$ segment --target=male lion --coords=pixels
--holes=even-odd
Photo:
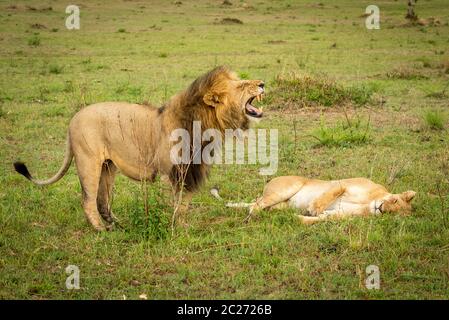
[[[170,140],[170,135],[173,130],[182,128],[192,133],[193,121],[200,121],[202,130],[217,129],[223,134],[225,129],[248,129],[250,118],[262,118],[262,112],[251,104],[255,98],[259,99],[264,92],[264,83],[259,80],[241,80],[226,67],[218,67],[196,79],[186,90],[172,97],[166,104],[159,108],[149,106],[119,102],[107,102],[94,104],[84,108],[73,117],[69,125],[65,158],[62,166],[54,177],[43,181],[34,179],[22,162],[14,163],[15,170],[39,186],[51,184],[62,178],[67,171],[74,156],[82,190],[84,211],[88,220],[96,230],[110,229],[113,222],[110,205],[115,174],[119,171],[132,179],[153,181],[157,174],[168,175],[173,187],[178,193],[185,189],[183,204],[180,211],[185,211],[193,192],[202,184],[208,173],[208,165],[204,163],[173,165],[170,156],[170,150],[173,144]]]
[[[306,224],[311,224],[331,218],[345,218],[351,216],[364,216],[372,214],[380,214],[386,212],[398,213],[406,215],[411,212],[411,202],[417,193],[411,190],[398,194],[391,194],[385,187],[365,178],[355,178],[327,181],[315,179],[310,179],[298,176],[282,176],[272,179],[265,187],[262,196],[252,203],[228,203],[227,207],[249,207],[249,214],[245,220],[248,221],[255,212],[265,209],[294,208],[307,210],[308,216],[298,215],[299,220]]]

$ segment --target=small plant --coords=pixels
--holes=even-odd
[[[86,106],[94,102],[94,99],[92,91],[88,84],[84,82],[79,83],[75,82],[71,82],[66,83],[63,89],[63,91],[70,94],[71,109],[75,112],[77,112]]]
[[[346,115],[346,121],[340,121],[335,127],[329,127],[326,125],[323,116],[321,119],[321,123],[319,128],[313,131],[312,136],[318,140],[320,145],[338,147],[350,147],[354,145],[364,144],[370,140],[370,132],[371,130],[370,121],[364,121],[360,118],[350,119]]]
[[[125,33],[126,31],[127,30],[123,28],[119,28],[117,32],[120,33]]]
[[[59,66],[55,64],[53,64],[49,66],[49,72],[52,74],[61,74],[63,70],[63,66]]]
[[[147,186],[144,182],[142,185],[142,192],[136,195],[129,209],[131,226],[129,230],[134,235],[141,239],[148,240],[163,240],[167,238],[170,233],[170,219],[167,213],[171,210],[170,206],[164,202],[164,198],[162,194],[161,189],[156,186]]]
[[[5,101],[11,101],[14,99],[10,96],[5,92],[6,91],[0,90],[0,103],[1,103]]]
[[[168,54],[166,53],[160,53],[158,56],[158,57],[163,58],[167,58],[168,56]]]
[[[250,75],[246,72],[241,72],[240,71],[239,76],[242,80],[245,80],[250,79]]]
[[[46,86],[40,86],[38,90],[39,90],[38,98],[36,102],[42,103],[43,102],[47,102],[48,100],[48,96],[50,93],[50,91],[48,87]]]
[[[405,17],[407,19],[411,21],[417,21],[418,19],[418,17],[416,13],[415,12],[415,7],[417,0],[408,0],[408,4],[407,13]]]
[[[35,35],[34,36],[28,39],[28,44],[29,46],[33,46],[36,47],[40,45],[41,41],[39,37]]]
[[[445,119],[446,121],[444,114],[437,110],[427,110],[423,116],[423,119],[425,123],[430,129],[435,130],[442,130],[444,129]]]
[[[371,102],[373,94],[378,91],[378,86],[374,84],[361,84],[363,85],[358,85],[350,87],[346,89],[349,94],[350,98],[352,102],[359,106],[368,104]]]

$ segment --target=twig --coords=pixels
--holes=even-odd
[[[440,200],[441,213],[443,221],[444,226],[448,225],[447,224],[447,220],[445,217],[445,201],[443,196],[441,192],[441,179],[437,184],[437,188],[438,196]]]
[[[294,151],[296,154],[297,146],[297,120],[295,120],[293,121],[294,135]]]

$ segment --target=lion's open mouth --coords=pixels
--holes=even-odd
[[[262,108],[257,108],[252,105],[252,102],[256,99],[257,101],[261,101],[263,97],[263,95],[262,93],[258,95],[250,98],[247,102],[245,106],[245,110],[247,115],[251,117],[260,118],[264,115],[263,114]]]

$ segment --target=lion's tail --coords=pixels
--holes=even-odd
[[[255,202],[249,203],[242,203],[244,202],[236,203],[228,202],[226,205],[226,207],[232,207],[243,208],[250,207],[255,204],[253,203]],[[217,187],[213,187],[210,191],[211,194],[217,199],[221,201],[222,200],[223,200],[219,194],[219,191]]]
[[[73,152],[71,146],[69,135],[67,135],[66,149],[65,153],[65,157],[62,165],[58,172],[54,176],[47,180],[38,180],[32,177],[28,169],[24,163],[19,161],[14,163],[14,167],[17,172],[24,176],[35,184],[42,186],[51,184],[56,182],[62,178],[66,173],[71,163],[73,156]]]

